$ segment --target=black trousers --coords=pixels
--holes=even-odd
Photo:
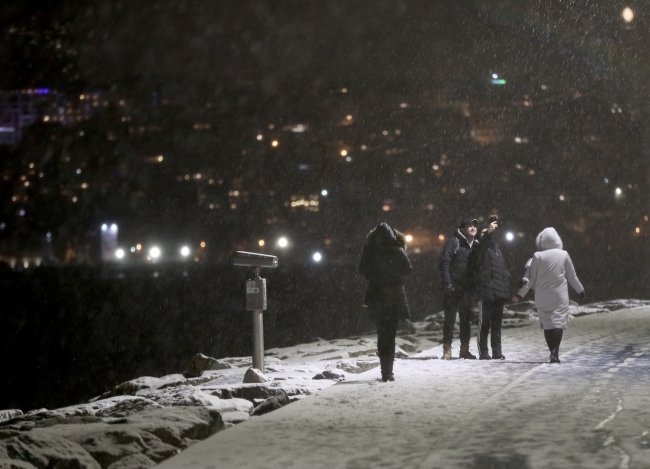
[[[379,357],[390,357],[394,356],[395,350],[395,342],[398,324],[398,318],[391,318],[389,319],[381,319],[377,320],[377,348]]]
[[[444,314],[443,337],[443,343],[451,345],[453,338],[454,326],[456,319],[456,315],[458,312],[460,323],[460,332],[459,334],[461,343],[469,342],[471,334],[471,310],[473,299],[473,292],[461,292],[451,295],[444,295]]]
[[[500,300],[497,301],[479,301],[478,347],[480,352],[488,352],[488,344],[486,340],[490,334],[492,353],[502,353],[501,336],[501,328],[503,317],[504,302]]]

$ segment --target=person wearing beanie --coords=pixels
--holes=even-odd
[[[479,245],[475,238],[477,232],[478,220],[474,218],[463,218],[454,233],[447,241],[443,249],[439,263],[439,270],[442,282],[444,301],[443,348],[442,359],[448,360],[452,359],[452,344],[455,320],[458,313],[460,321],[460,330],[459,334],[461,343],[459,358],[464,359],[477,359],[469,350],[469,343],[471,335],[471,311],[474,294],[472,286],[468,285],[466,271],[468,259],[472,249]]]
[[[405,250],[406,242],[403,234],[393,229],[387,223],[380,223],[367,236],[360,260],[359,271],[365,278],[367,282],[364,305],[369,310],[371,319],[377,324],[377,354],[380,360],[382,381],[395,381],[393,370],[396,336],[399,320],[410,320],[410,312],[402,277],[411,274],[412,267]]]
[[[477,249],[472,250],[468,262],[468,275],[477,288],[479,312],[478,334],[477,338],[479,353],[479,359],[483,360],[490,359],[506,359],[502,352],[501,328],[505,301],[510,300],[510,283],[511,275],[506,265],[504,257],[493,238],[494,233],[499,223],[495,220],[480,230],[480,244]],[[491,357],[488,348],[488,336],[489,334],[492,351]]]
[[[578,278],[570,256],[563,248],[562,240],[554,228],[550,227],[541,231],[536,238],[536,244],[538,251],[534,254],[530,266],[529,280],[511,300],[515,302],[521,301],[531,288],[535,293],[535,303],[539,318],[550,353],[549,363],[560,363],[559,350],[564,331],[567,327],[569,312],[569,299],[568,284],[579,294],[581,299],[585,299],[585,290]]]

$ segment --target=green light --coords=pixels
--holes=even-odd
[[[497,85],[504,85],[506,84],[506,80],[504,79],[492,79],[491,82],[492,84]]]

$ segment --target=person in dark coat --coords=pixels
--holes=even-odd
[[[511,276],[499,247],[494,241],[493,234],[498,227],[498,222],[494,221],[481,230],[480,243],[477,249],[473,250],[468,260],[468,270],[472,283],[476,284],[479,309],[479,319],[477,340],[479,352],[479,359],[506,359],[502,352],[501,327],[505,302],[510,299],[510,280]],[[490,356],[488,349],[488,334],[491,339],[492,356]]]
[[[393,229],[387,223],[380,223],[368,234],[361,257],[359,271],[365,278],[367,282],[364,306],[368,308],[372,319],[377,323],[377,352],[380,359],[382,381],[394,381],[393,368],[397,328],[399,320],[405,320],[410,319],[410,312],[402,278],[410,274],[413,269],[405,251],[406,244],[404,235]]]
[[[476,239],[478,220],[471,218],[464,218],[460,223],[458,228],[445,244],[439,263],[439,269],[443,287],[444,301],[443,350],[442,359],[451,360],[453,335],[457,312],[460,320],[460,336],[461,346],[459,358],[468,359],[477,359],[469,350],[469,343],[471,335],[471,310],[474,297],[474,291],[472,286],[468,285],[466,271],[468,258],[473,247],[479,245]]]

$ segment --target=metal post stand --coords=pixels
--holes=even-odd
[[[237,251],[233,259],[233,265],[237,266],[250,267],[252,272],[252,278],[246,281],[246,311],[252,311],[252,340],[253,344],[252,361],[252,367],[264,373],[263,311],[267,309],[266,280],[258,276],[263,267],[272,268],[277,268],[278,264],[278,260],[276,256],[262,254],[243,251]]]
[[[253,310],[252,313],[253,326],[252,328],[253,344],[252,363],[254,368],[258,369],[261,373],[265,373],[264,364],[264,350],[263,327],[263,310]]]
[[[253,347],[252,356],[252,366],[264,374],[264,351],[263,328],[263,311],[267,308],[266,287],[266,280],[260,277],[259,274],[262,269],[261,267],[252,267],[253,278],[246,282],[247,302],[247,310],[252,311],[252,343]]]

